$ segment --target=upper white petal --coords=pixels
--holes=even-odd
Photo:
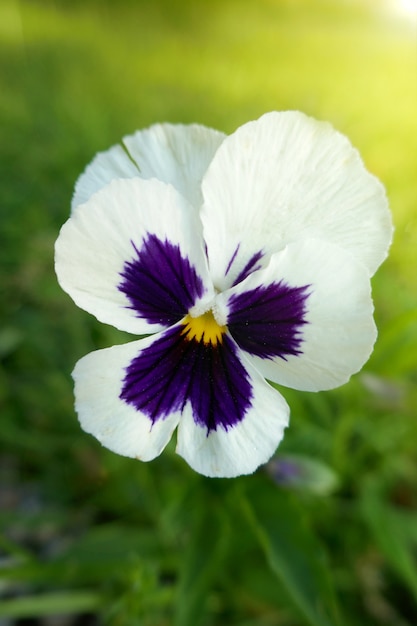
[[[219,317],[227,323],[229,299],[235,294],[243,293],[281,281],[292,287],[301,287],[309,285],[305,319],[307,323],[300,326],[302,339],[300,347],[301,354],[265,358],[247,354],[248,358],[267,379],[285,386],[306,391],[316,391],[334,388],[347,382],[352,375],[360,370],[371,354],[377,335],[373,314],[370,279],[365,267],[343,248],[323,241],[310,239],[302,242],[288,245],[284,250],[272,256],[269,264],[266,268],[253,273],[244,282],[217,296],[216,303]]]
[[[289,408],[284,398],[266,382],[256,369],[246,358],[242,351],[238,350],[238,355],[248,373],[253,392],[252,404],[241,421],[226,430],[220,427],[207,433],[207,429],[195,423],[190,405],[185,407],[178,429],[177,451],[195,471],[209,477],[232,477],[252,473],[262,464],[267,462],[275,451],[282,438],[289,419]]]
[[[93,160],[79,177],[76,183],[71,205],[72,211],[78,206],[87,202],[91,196],[115,179],[124,178],[130,178],[140,176],[138,166],[132,162],[125,149],[119,144],[118,144],[105,151],[97,153]]]
[[[115,180],[92,196],[87,203],[78,207],[62,228],[56,244],[55,267],[60,284],[80,307],[95,315],[100,321],[111,324],[122,330],[138,334],[144,334],[158,331],[166,326],[156,323],[151,324],[130,308],[131,303],[119,288],[122,279],[121,274],[126,264],[136,256],[132,241],[139,250],[145,237],[150,234],[179,247],[183,256],[188,259],[203,282],[208,300],[212,298],[212,284],[209,276],[198,214],[192,209],[187,201],[171,186],[154,179],[148,180],[134,178]],[[164,280],[163,268],[153,267],[155,275]]]
[[[131,405],[120,399],[126,368],[139,352],[153,341],[153,337],[127,344],[93,352],[79,360],[73,372],[75,384],[75,404],[81,426],[87,432],[95,436],[104,446],[117,453],[129,457],[134,457],[143,461],[148,461],[158,456],[169,441],[180,417],[178,413],[169,415],[163,419],[156,420],[153,425],[149,417],[138,411]]]
[[[198,124],[180,125],[166,123],[153,125],[147,129],[137,131],[123,138],[122,145],[116,145],[104,152],[99,152],[77,181],[72,203],[73,208],[87,201],[91,195],[116,178],[128,178],[139,176],[146,179],[155,178],[171,184],[187,198],[195,208],[199,208],[201,204],[201,180],[215,152],[225,137],[223,133]]]
[[[339,245],[347,249],[373,273],[386,256],[392,235],[392,224],[384,189],[380,182],[366,170],[358,153],[346,138],[326,123],[316,121],[298,112],[273,112],[243,126],[225,140],[216,153],[204,178],[202,187],[204,200],[202,218],[212,277],[220,290],[231,285],[248,260],[255,252],[264,251],[266,258],[289,243],[311,237],[316,237]],[[238,247],[235,260],[226,277],[226,268]]]

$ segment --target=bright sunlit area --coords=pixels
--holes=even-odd
[[[393,19],[397,19],[414,26],[417,18],[417,4],[416,0],[374,0],[376,1],[369,0],[368,6],[371,6],[376,13],[385,14]]]
[[[405,15],[410,17],[411,18],[415,18],[417,15],[417,4],[416,0],[398,0],[398,2],[396,8]]]
[[[0,310],[0,626],[415,626],[417,622],[417,104],[416,0],[0,0]],[[144,133],[98,158],[72,194],[77,180],[90,162],[129,135],[163,122],[175,125]],[[249,125],[268,112],[301,111]],[[77,391],[71,376],[77,361],[98,350],[104,350],[76,368]],[[391,235],[387,201],[396,230],[387,256]],[[129,360],[117,357],[130,341]],[[310,344],[320,352],[320,362],[308,352]],[[174,213],[161,211],[175,197]]]

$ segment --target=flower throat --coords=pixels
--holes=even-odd
[[[215,346],[223,341],[223,336],[226,330],[226,326],[219,325],[215,319],[211,310],[202,315],[194,318],[189,315],[187,315],[183,323],[183,329],[181,333],[188,341],[194,340],[207,344],[211,344]]]

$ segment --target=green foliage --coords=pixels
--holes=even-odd
[[[290,493],[276,489],[275,485],[263,481],[259,483],[255,482],[242,503],[243,508],[251,523],[271,568],[293,603],[311,626],[328,626],[339,624],[334,607],[334,592],[327,563],[323,562],[321,547],[306,525],[302,509]]]
[[[0,147],[0,274],[1,296],[0,361],[0,529],[0,617],[95,614],[104,626],[286,626],[356,624],[363,626],[413,626],[417,621],[416,504],[417,480],[417,329],[415,271],[417,259],[416,199],[417,133],[415,32],[403,17],[358,0],[268,0],[124,1],[4,0],[0,2],[0,113],[2,136]],[[68,212],[75,179],[95,153],[109,146],[125,134],[156,121],[200,122],[227,132],[270,109],[298,109],[331,122],[358,146],[367,165],[386,184],[397,229],[390,257],[373,280],[379,339],[365,371],[340,390],[315,395],[281,389],[291,406],[292,421],[274,464],[250,477],[233,480],[208,480],[194,474],[173,452],[173,444],[152,464],[143,464],[108,453],[79,428],[74,412],[70,373],[77,359],[93,349],[128,341],[130,337],[96,322],[72,303],[57,285],[53,268],[53,244]],[[292,482],[276,471],[285,462],[295,464],[300,471]]]

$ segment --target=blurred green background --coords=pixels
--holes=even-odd
[[[417,623],[417,224],[417,78],[416,17],[411,4],[397,0],[119,0],[0,0],[0,227],[1,291],[0,366],[0,626],[13,624],[151,626],[292,626],[367,625],[412,626]],[[77,308],[57,285],[53,267],[53,245],[62,223],[67,219],[74,181],[95,153],[117,142],[123,135],[157,121],[199,122],[227,132],[269,110],[297,109],[330,122],[358,147],[368,168],[384,182],[397,226],[390,256],[373,281],[379,339],[369,364],[346,386],[330,393],[310,394],[282,390],[292,409],[292,422],[274,463],[252,477],[213,481],[195,475],[173,451],[172,444],[158,460],[146,465],[111,454],[79,428],[73,407],[71,372],[76,360],[93,349],[127,341],[131,338],[99,323]]]

